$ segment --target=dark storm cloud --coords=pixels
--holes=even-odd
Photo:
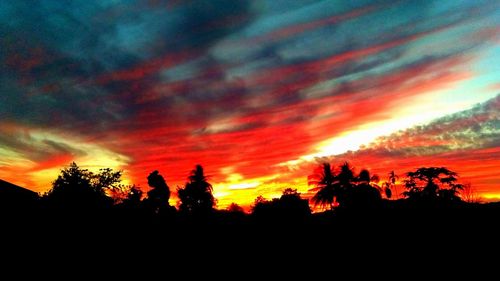
[[[94,79],[107,73],[135,67],[158,57],[181,51],[186,48],[194,50],[201,55],[210,45],[244,25],[252,16],[249,1],[191,1],[185,5],[169,9],[165,7],[152,6],[146,1],[85,1],[68,2],[54,1],[39,1],[34,7],[32,1],[12,1],[0,3],[0,30],[1,40],[0,59],[8,66],[0,71],[2,81],[0,114],[4,120],[10,120],[32,125],[64,128],[67,124],[76,130],[92,123],[95,130],[109,128],[110,123],[133,116],[137,110],[134,106],[136,98],[126,96],[144,94],[158,81],[156,72],[135,81],[122,81],[118,83],[94,84]]]
[[[398,106],[406,107],[405,100],[479,76],[477,69],[469,69],[473,59],[500,36],[495,26],[500,24],[498,1],[356,1],[214,0],[210,1],[118,0],[30,1],[0,1],[0,123],[28,130],[46,131],[56,137],[34,142],[2,131],[0,146],[13,151],[23,151],[23,159],[41,159],[37,149],[60,155],[82,155],[68,143],[60,144],[59,137],[70,136],[82,143],[90,143],[131,158],[129,168],[140,178],[151,169],[188,170],[194,159],[218,169],[230,166],[244,176],[261,176],[269,171],[268,167],[309,154],[318,143],[359,127],[368,122],[386,120]],[[425,149],[437,152],[452,147],[450,143],[462,136],[439,133],[444,140],[433,140]],[[469,129],[479,131],[484,138],[486,122]],[[413,154],[426,153],[416,145]]]
[[[180,40],[172,40],[172,46],[180,48],[194,48],[205,47],[210,45],[227,35],[238,30],[242,27],[250,20],[253,15],[251,9],[251,0],[238,1],[228,0],[219,0],[215,1],[192,1],[181,8],[179,12],[182,13],[182,19],[178,28],[174,29]],[[169,40],[173,37],[166,34],[167,40]]]
[[[470,17],[471,12],[462,6],[447,5],[449,9],[436,8],[435,0],[422,3],[381,1],[356,1],[339,5],[328,1],[316,2],[298,1],[278,14],[280,3],[224,0],[212,1],[190,1],[168,8],[168,1],[155,1],[154,5],[147,1],[80,1],[63,3],[59,1],[40,1],[35,8],[27,1],[2,2],[1,7],[0,32],[3,36],[1,58],[12,63],[2,73],[2,89],[4,106],[0,112],[4,118],[34,125],[64,127],[66,123],[83,134],[88,126],[97,131],[107,129],[117,121],[134,118],[139,111],[150,110],[152,104],[139,102],[146,96],[153,96],[154,102],[163,106],[162,112],[174,111],[175,107],[200,103],[212,103],[212,108],[185,111],[187,115],[178,118],[206,118],[219,117],[235,110],[248,113],[299,102],[304,98],[301,91],[323,81],[334,79],[343,80],[355,79],[352,75],[375,69],[401,57],[408,47],[405,42],[367,56],[359,56],[326,69],[317,68],[325,59],[422,34],[455,24]],[[160,74],[172,66],[168,60],[176,60],[175,64],[187,63],[193,59],[199,59],[196,68],[186,70],[196,76],[187,80],[182,90],[171,89],[167,96],[157,87],[170,80]],[[277,79],[256,85],[247,83],[235,91],[229,78],[236,67],[251,65],[255,60],[264,62],[252,72],[263,70]],[[249,37],[249,44],[240,51],[227,50],[231,57],[218,57],[216,44],[229,35],[238,37],[257,33],[274,35],[255,45]],[[257,108],[245,106],[247,96],[268,96],[266,104],[258,104]],[[444,49],[438,56],[459,54],[465,50],[461,45],[455,49]],[[292,76],[280,72],[281,68],[296,66],[298,75]],[[412,58],[407,58],[391,71],[411,65]],[[468,4],[475,11],[480,8],[478,4]],[[341,89],[332,86],[330,94]],[[253,55],[245,58],[245,52]]]

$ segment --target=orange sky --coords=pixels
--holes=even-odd
[[[0,72],[0,178],[40,192],[48,190],[60,169],[72,161],[91,170],[107,167],[124,171],[124,183],[137,184],[147,190],[146,176],[153,170],[159,170],[172,190],[183,185],[190,170],[197,164],[203,165],[213,184],[219,208],[234,202],[247,206],[260,194],[268,198],[279,196],[286,187],[296,188],[308,197],[307,177],[321,161],[328,161],[336,166],[347,159],[358,171],[364,167],[384,177],[393,169],[400,175],[420,166],[445,166],[459,173],[463,182],[469,182],[487,200],[500,199],[499,153],[500,145],[499,115],[500,63],[500,4],[495,1],[428,1],[418,4],[408,1],[277,1],[266,0],[250,1],[213,0],[209,3],[177,1],[164,6],[164,1],[106,1],[88,0],[78,10],[51,0],[38,7],[29,7],[21,1],[0,5],[0,60],[5,67]]]

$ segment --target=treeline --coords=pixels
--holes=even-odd
[[[366,170],[356,171],[346,162],[336,167],[324,162],[307,178],[313,195],[307,199],[295,189],[287,187],[279,198],[268,199],[258,196],[248,214],[236,203],[223,210],[217,209],[212,187],[200,164],[190,172],[184,185],[176,189],[180,201],[175,207],[168,204],[173,191],[158,170],[147,175],[148,191],[143,191],[135,185],[121,185],[122,172],[107,169],[91,172],[73,163],[63,169],[45,194],[24,200],[17,198],[0,198],[0,225],[6,246],[13,246],[19,254],[31,251],[41,245],[41,253],[54,255],[55,249],[63,248],[65,255],[59,255],[62,259],[87,252],[92,263],[103,253],[128,256],[136,251],[152,251],[155,255],[139,255],[132,258],[171,256],[188,263],[203,254],[210,256],[214,253],[220,253],[232,259],[237,259],[236,253],[249,256],[258,252],[256,262],[264,255],[272,259],[278,254],[295,260],[301,251],[307,252],[311,250],[337,256],[342,248],[358,256],[360,249],[378,249],[375,253],[398,247],[419,249],[421,245],[436,245],[440,251],[445,247],[455,247],[450,238],[489,241],[488,235],[498,237],[495,231],[500,212],[500,203],[481,204],[465,202],[463,193],[468,187],[458,183],[456,172],[440,167],[423,167],[399,176],[392,171],[383,179]],[[121,266],[126,266],[132,266],[128,259]],[[469,230],[473,235],[463,235]]]
[[[371,175],[369,171],[364,169],[358,173],[346,162],[337,167],[325,163],[319,166],[308,178],[308,182],[314,195],[309,199],[304,199],[296,189],[290,188],[285,189],[281,197],[269,200],[260,196],[256,198],[251,210],[252,215],[260,219],[281,217],[294,218],[305,218],[311,214],[311,206],[317,211],[326,211],[380,209],[389,204],[400,204],[423,207],[434,206],[446,206],[463,203],[473,198],[470,185],[465,185],[457,182],[457,174],[444,167],[423,167],[407,173],[401,179],[392,170],[384,181],[377,175]],[[106,168],[96,173],[83,169],[73,162],[68,167],[61,170],[51,189],[40,197],[35,204],[52,213],[70,213],[74,212],[93,213],[105,212],[112,210],[129,214],[139,214],[143,216],[172,216],[178,213],[184,216],[199,217],[221,212],[243,215],[243,209],[235,203],[231,204],[227,210],[217,210],[212,186],[208,181],[202,166],[198,165],[191,171],[184,186],[177,188],[179,203],[177,207],[169,205],[171,190],[162,175],[157,171],[151,172],[147,177],[150,190],[146,193],[134,185],[121,185],[122,172]],[[403,187],[405,191],[399,192],[398,186]],[[460,196],[460,191],[464,191],[464,195]]]
[[[438,230],[445,236],[473,228],[487,234],[500,216],[500,203],[480,204],[464,200],[467,186],[458,182],[456,173],[442,167],[422,167],[399,177],[392,171],[383,179],[366,170],[356,171],[346,162],[336,167],[327,163],[320,165],[308,178],[312,195],[306,198],[294,188],[286,188],[280,197],[268,199],[258,195],[249,212],[244,212],[243,208],[234,203],[225,209],[217,209],[212,187],[202,167],[198,165],[190,172],[184,184],[176,189],[179,201],[176,206],[169,205],[169,199],[173,191],[158,170],[151,172],[147,177],[149,189],[144,191],[135,185],[121,185],[122,173],[108,168],[93,172],[72,163],[62,170],[49,191],[42,195],[32,197],[0,198],[0,226],[14,237],[39,238],[58,243],[66,239],[77,239],[83,243],[94,242],[106,249],[108,243],[119,249],[127,248],[156,247],[157,243],[176,246],[189,245],[207,246],[210,239],[226,243],[232,239],[240,241],[272,241],[273,246],[277,243],[293,244],[307,236],[312,243],[321,236],[324,241],[339,239],[345,241],[357,236],[365,237],[361,241],[382,241],[388,237],[424,237],[429,229]]]

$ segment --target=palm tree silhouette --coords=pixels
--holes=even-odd
[[[200,165],[196,165],[195,169],[191,171],[191,173],[188,178],[188,181],[183,189],[179,188],[178,190],[178,194],[181,201],[180,211],[191,213],[206,213],[212,211],[215,204],[215,200],[212,194],[213,189],[211,184],[207,182],[207,178],[204,174],[203,167]]]
[[[391,183],[391,187],[395,187],[394,188],[396,195],[396,199],[398,199],[400,195],[398,190],[397,188],[396,181],[400,178],[395,174],[394,170],[389,173],[389,182]]]
[[[342,206],[346,204],[350,193],[355,185],[357,179],[354,175],[352,167],[345,161],[340,167],[339,173],[335,174],[329,163],[323,163],[322,166],[317,169],[316,172],[308,177],[308,184],[317,186],[310,191],[316,191],[316,194],[311,199],[314,204],[323,208],[329,207],[331,209],[337,204]]]
[[[377,184],[380,180],[379,176],[377,175],[370,176],[370,172],[365,169],[360,171],[359,175],[351,180],[348,187],[346,191],[346,206],[349,207],[363,208],[376,206],[376,204],[380,202],[381,198],[381,187]],[[349,167],[350,172],[352,174],[352,169],[345,164],[344,164],[346,172]]]
[[[364,169],[356,176],[353,169],[348,162],[344,162],[339,168],[339,172],[337,175],[328,163],[323,163],[313,174],[308,177],[308,184],[316,186],[310,190],[317,192],[311,199],[315,206],[321,206],[323,209],[328,207],[331,209],[336,205],[349,208],[354,207],[368,207],[375,204],[381,200],[380,188],[377,183],[381,179],[376,175],[370,176],[369,170]]]
[[[336,198],[340,206],[344,206],[348,204],[349,198],[354,186],[357,179],[354,174],[353,167],[350,166],[348,162],[344,162],[340,167],[340,171],[337,177],[337,183],[338,187],[336,188],[337,192]],[[370,180],[369,173],[368,175],[368,181]]]
[[[310,190],[317,192],[311,199],[315,206],[319,206],[323,208],[329,207],[331,210],[334,206],[336,193],[335,187],[336,177],[335,173],[333,169],[329,163],[324,163],[319,167],[318,167],[312,175],[308,176],[308,185],[312,185],[316,186]]]
[[[356,178],[355,181],[358,183],[364,183],[369,184],[377,188],[377,189],[381,189],[380,188],[378,185],[379,180],[380,182],[380,177],[377,175],[370,176],[370,172],[368,170],[364,169],[362,170],[361,170],[359,174]]]
[[[392,196],[393,195],[393,191],[392,191],[394,188],[395,198],[396,199],[400,198],[399,197],[399,193],[397,188],[396,181],[400,178],[395,174],[394,170],[389,173],[388,181],[384,182],[383,185],[382,184],[384,190],[383,190],[386,195],[386,196],[389,200]]]

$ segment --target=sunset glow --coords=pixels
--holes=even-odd
[[[412,1],[214,0],[210,1],[128,0],[74,0],[71,5],[53,0],[37,1],[0,1],[0,179],[40,192],[47,191],[61,168],[74,161],[81,167],[95,171],[106,167],[124,171],[124,183],[137,185],[148,191],[147,176],[153,169],[161,172],[172,192],[171,203],[175,205],[177,187],[184,184],[190,170],[197,164],[202,164],[213,186],[219,209],[233,202],[249,207],[259,194],[267,198],[278,197],[286,187],[296,188],[306,197],[311,196],[306,178],[321,161],[329,161],[335,166],[347,160],[358,170],[366,168],[385,179],[392,169],[399,175],[421,166],[444,166],[460,174],[461,181],[470,183],[486,201],[500,198],[500,2],[492,0],[446,1]]]

